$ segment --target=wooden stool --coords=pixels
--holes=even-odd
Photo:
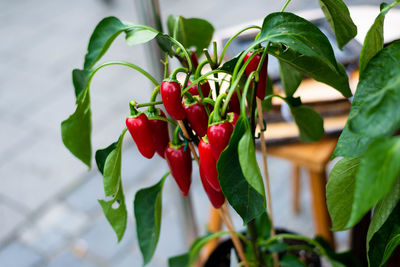
[[[326,166],[335,147],[337,142],[337,138],[327,138],[315,143],[297,143],[280,146],[273,146],[268,148],[268,154],[291,161],[294,165],[293,170],[293,207],[295,212],[299,212],[299,189],[300,167],[304,167],[308,170],[310,178],[310,190],[312,197],[312,210],[316,235],[320,235],[326,239],[332,246],[334,248],[335,246],[333,234],[330,230],[331,226],[331,222],[326,204],[325,189],[327,179],[326,174]]]

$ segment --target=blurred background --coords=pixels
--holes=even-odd
[[[112,15],[126,21],[138,22],[138,16],[134,0],[94,0],[76,1],[44,0],[34,1],[22,0],[0,2],[0,166],[0,266],[140,266],[142,261],[136,238],[132,204],[136,190],[155,184],[167,169],[166,163],[157,156],[149,161],[140,156],[131,138],[125,138],[122,162],[122,174],[129,214],[127,231],[122,241],[118,244],[114,233],[103,215],[97,199],[104,198],[102,179],[95,166],[90,171],[64,147],[61,140],[60,123],[74,111],[74,97],[71,75],[72,69],[82,67],[89,38],[95,26],[102,18]],[[92,116],[93,123],[92,136],[94,150],[104,148],[116,140],[125,125],[124,121],[129,112],[128,100],[134,99],[138,102],[148,102],[152,88],[148,81],[135,71],[123,67],[113,66],[102,70],[94,77],[91,88]],[[279,10],[284,1],[251,0],[247,1],[223,0],[161,0],[160,4],[163,23],[170,14],[208,19],[217,31],[250,21],[261,20],[269,13]],[[297,216],[292,212],[290,184],[291,168],[288,162],[270,156],[269,161],[276,225],[309,236],[314,234],[310,205],[309,186],[306,172],[302,174],[301,212]],[[182,200],[173,179],[168,178],[163,193],[163,216],[159,244],[150,266],[166,266],[168,257],[187,251],[182,210]],[[121,34],[102,60],[127,60],[150,71],[150,65],[143,45],[132,47],[126,45]],[[193,179],[192,193],[198,227],[204,234],[209,208],[209,203],[203,191],[195,167]],[[294,0],[286,10],[291,11],[319,8],[317,0]],[[348,245],[347,233],[336,233],[338,249],[345,249]],[[344,1],[350,5],[364,4],[378,5],[379,1],[369,0]],[[242,228],[240,219],[236,215],[234,219],[237,230]]]

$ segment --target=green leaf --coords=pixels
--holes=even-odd
[[[369,266],[383,266],[390,257],[394,250],[400,243],[400,203],[398,203],[391,213],[390,215],[378,232],[376,232],[372,238],[369,243],[368,258],[369,262]]]
[[[161,33],[157,35],[156,39],[159,46],[163,51],[167,53],[171,56],[172,56],[173,52],[172,50],[173,44],[171,40],[169,39],[168,35],[162,34]]]
[[[109,154],[117,147],[118,141],[113,143],[107,147],[103,149],[97,150],[95,156],[96,163],[99,171],[103,174],[103,173],[105,162]]]
[[[330,173],[329,179],[326,188],[327,207],[333,224],[332,229],[333,231],[344,230],[351,214],[354,192],[356,174],[360,163],[360,158],[344,158],[338,161]]]
[[[118,242],[122,239],[123,236],[126,229],[127,221],[127,213],[124,194],[123,195],[122,182],[119,180],[118,191],[113,199],[109,201],[102,200],[98,200],[98,201],[102,208],[104,214],[110,224],[116,233]],[[116,204],[119,207],[115,207]]]
[[[370,246],[375,247],[381,244],[369,244],[375,235],[382,227],[389,218],[394,210],[397,204],[400,200],[400,175],[396,180],[396,181],[389,194],[386,195],[376,206],[374,210],[373,216],[368,230],[367,239],[367,253],[369,256]],[[372,255],[376,249],[375,248],[371,250],[371,254],[369,258],[370,262],[372,260],[370,258],[375,257]],[[378,254],[382,255],[381,253]]]
[[[154,30],[150,30],[145,28],[137,28],[127,31],[126,36],[126,40],[127,44],[131,46],[139,44],[145,43],[154,39],[154,38],[160,33]]]
[[[281,260],[279,262],[280,266],[285,267],[305,267],[306,265],[302,262],[295,256],[291,254],[285,254]]]
[[[171,267],[187,267],[189,263],[189,254],[187,253],[181,255],[172,257],[168,259],[168,266]]]
[[[338,142],[334,151],[332,155],[332,159],[339,156],[346,157],[359,157],[364,154],[370,143],[374,140],[373,138],[354,133],[350,130],[348,126],[349,123],[348,120],[339,138]],[[353,100],[353,105],[355,103]]]
[[[127,130],[128,129],[124,129],[118,140],[116,147],[108,154],[104,163],[103,172],[103,179],[104,191],[106,196],[114,196],[117,191],[119,186],[119,182],[121,179],[121,154],[122,148],[123,138]]]
[[[91,120],[90,99],[89,92],[90,91],[86,90],[80,93],[76,102],[77,106],[75,112],[69,116],[69,118],[65,120],[61,123],[61,133],[63,142],[65,146],[69,149],[71,153],[79,159],[90,168],[91,166],[91,157],[92,153],[91,146]]]
[[[255,224],[257,231],[258,238],[259,238],[262,240],[266,240],[269,238],[271,229],[271,222],[267,213],[268,212],[263,212],[261,215],[255,218]]]
[[[335,35],[337,43],[340,49],[345,45],[352,39],[357,35],[357,28],[352,20],[348,9],[345,3],[341,0],[319,0],[319,3],[322,10]]]
[[[293,95],[297,89],[301,82],[303,77],[302,73],[297,70],[287,63],[283,61],[279,60],[280,74],[282,86],[285,92],[286,96],[293,96]]]
[[[72,73],[73,85],[74,85],[75,93],[76,98],[78,98],[81,92],[85,90],[88,85],[90,78],[90,77],[93,72],[93,70],[86,70],[74,69]]]
[[[302,18],[291,13],[283,12],[277,12],[269,15],[265,18],[260,35],[256,42],[259,43],[270,40],[271,44],[269,47],[268,52],[282,61],[287,63],[318,81],[328,84],[339,91],[346,97],[350,97],[352,94],[349,85],[347,75],[343,66],[337,63],[331,46],[327,37],[312,23]]]
[[[242,172],[245,178],[250,185],[261,195],[265,198],[265,193],[264,189],[263,178],[256,159],[255,150],[253,139],[250,127],[247,122],[245,133],[241,138],[238,145],[238,149],[239,161]]]
[[[381,50],[374,58],[369,61],[368,65],[362,74],[358,85],[351,112],[349,116],[349,126],[351,130],[366,136],[375,137],[392,135],[391,134],[400,127],[400,42],[397,41]]]
[[[87,54],[85,56],[84,69],[89,69],[93,67],[96,63],[104,54],[107,51],[111,44],[119,34],[130,27],[121,22],[118,18],[114,17],[107,17],[100,21],[96,27],[92,34],[89,42]]]
[[[207,21],[203,19],[195,18],[185,18],[181,16],[174,17],[172,14],[168,18],[167,24],[170,37],[171,35],[180,42],[186,48],[196,47],[196,53],[200,54],[204,48],[207,48],[211,42],[214,31],[214,27]]]
[[[324,134],[323,121],[322,117],[312,108],[307,106],[301,105],[302,106],[292,107],[291,105],[290,109],[300,133],[300,139],[304,142],[314,142],[320,140]]]
[[[396,137],[389,139],[378,139],[370,145],[362,159],[356,177],[355,190],[351,216],[346,226],[348,228],[354,226],[362,217],[368,211],[383,198],[389,193],[400,171],[400,137]]]
[[[387,13],[393,6],[397,5],[400,1],[395,1],[391,4],[381,3],[381,11],[368,31],[363,44],[360,54],[359,62],[359,66],[360,74],[362,74],[368,63],[383,47],[384,41],[383,31],[384,25],[384,20]]]
[[[258,216],[264,212],[266,207],[265,197],[256,191],[247,181],[241,169],[239,161],[238,148],[239,142],[246,131],[247,118],[240,116],[237,122],[228,146],[221,154],[220,158],[217,163],[217,169],[219,174],[218,178],[223,192],[228,201],[231,205],[241,217],[245,224]]]
[[[220,67],[218,69],[222,70],[230,74],[233,74],[234,69],[239,59],[243,52],[240,52],[240,53],[228,61],[226,62]]]
[[[267,78],[266,91],[266,98],[269,95],[273,94],[273,83],[271,79],[268,74]],[[262,104],[263,110],[270,111],[272,107],[272,98],[268,98],[270,99],[262,100]]]
[[[332,249],[330,244],[323,238],[320,236],[314,237],[314,241],[317,242],[317,243],[319,247],[319,251],[321,251],[321,247],[323,248],[324,252],[323,256],[325,256],[327,260],[328,260],[332,267],[344,267],[348,266],[357,267],[361,267],[357,261],[357,259],[353,258],[351,253],[337,253]]]
[[[160,231],[161,222],[162,204],[161,200],[162,198],[162,190],[164,182],[169,173],[168,171],[161,179],[158,183],[153,186],[139,190],[135,195],[134,204],[134,211],[136,222],[136,228],[139,245],[143,258],[143,264],[145,265],[149,263],[155,251],[158,242]]]

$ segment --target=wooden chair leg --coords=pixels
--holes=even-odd
[[[300,211],[300,200],[299,202],[300,194],[300,166],[296,164],[293,165],[292,174],[292,207],[295,214],[298,214]]]
[[[331,245],[334,250],[335,245],[333,233],[330,230],[331,226],[331,222],[327,208],[326,203],[325,191],[326,183],[326,174],[325,170],[321,171],[315,171],[309,170],[311,191],[312,198],[313,212],[315,232],[316,235],[319,235],[326,239]]]
[[[212,207],[210,209],[208,225],[208,230],[213,233],[220,231],[222,227],[222,220],[220,214],[218,210]],[[217,238],[210,241],[206,244],[202,255],[205,259],[209,257],[209,256],[217,246],[219,242],[218,238]]]

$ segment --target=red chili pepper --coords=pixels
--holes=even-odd
[[[232,96],[229,102],[229,106],[228,111],[231,111],[240,114],[240,103],[237,92],[235,91],[232,95]]]
[[[132,115],[126,118],[126,125],[133,139],[136,144],[139,151],[143,156],[150,159],[154,156],[155,150],[155,146],[153,140],[153,135],[150,123],[147,117],[144,113],[139,113],[135,110]],[[131,110],[135,109],[131,105]]]
[[[148,113],[149,121],[152,131],[153,135],[153,140],[155,147],[156,152],[163,158],[165,158],[164,155],[165,149],[169,142],[170,141],[168,129],[168,124],[166,121],[155,119],[151,119],[152,116],[158,116],[166,118],[165,114],[164,113],[161,109],[158,109],[154,112],[150,112]]]
[[[200,86],[203,96],[204,97],[205,97],[209,96],[210,92],[211,89],[209,84],[208,81],[206,81],[202,83],[200,81]],[[197,83],[196,85],[193,85],[188,91],[191,95],[196,96],[194,95],[199,95],[198,87]],[[189,86],[192,83],[189,79],[188,84]]]
[[[162,101],[167,112],[170,116],[176,120],[182,120],[186,118],[186,114],[181,102],[182,97],[181,96],[181,86],[178,81],[172,80],[164,80],[161,84],[160,90],[162,99]]]
[[[188,148],[185,152],[184,149],[184,145],[177,145],[179,146],[173,145],[171,141],[165,149],[165,158],[167,162],[170,169],[171,173],[183,195],[183,196],[187,196],[189,191],[191,182],[192,167],[192,163],[190,151]]]
[[[194,70],[196,70],[198,66],[198,61],[197,56],[195,52],[196,51],[191,51],[190,60],[191,58],[192,65]]]
[[[208,182],[204,174],[204,170],[203,165],[200,165],[200,175],[203,187],[212,205],[217,209],[221,207],[224,203],[225,202],[225,198],[222,192],[223,191],[218,191],[214,190]]]
[[[229,121],[232,125],[234,128],[239,118],[239,115],[237,113],[233,112],[229,112],[227,115]]]
[[[259,73],[259,80],[257,86],[257,91],[256,95],[259,99],[263,100],[265,98],[267,79],[267,75],[268,57],[266,56],[265,58],[262,66]],[[261,59],[261,54],[257,54],[257,55],[253,57],[247,66],[245,70],[245,71],[248,76],[254,71],[256,71],[257,68]],[[244,59],[245,63],[248,59],[253,53],[254,52],[248,52],[245,57]]]
[[[207,132],[208,122],[208,117],[205,109],[200,103],[196,102],[188,104],[187,102],[183,101],[182,104],[184,107],[187,117],[189,123],[191,127],[196,133],[199,137],[203,137]]]
[[[229,143],[229,141],[233,131],[233,127],[231,123],[227,121],[219,123],[215,124],[214,124],[208,127],[207,134],[208,139],[213,151],[214,157],[217,162],[222,152],[227,146]]]
[[[218,174],[216,165],[217,163],[214,157],[212,148],[207,139],[208,138],[202,138],[198,146],[200,161],[200,163],[203,169],[203,172],[204,176],[212,188],[217,191],[221,191],[221,188],[218,179]]]

